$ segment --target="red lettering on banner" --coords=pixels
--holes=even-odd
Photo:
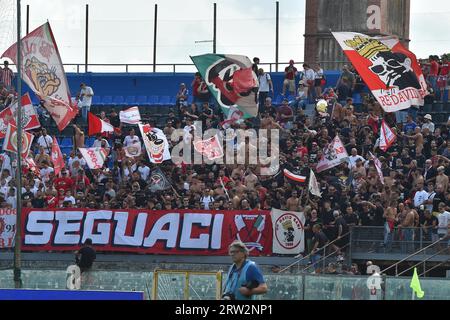
[[[398,95],[400,98],[400,103],[404,103],[408,101],[407,100],[404,96],[402,91],[400,91]]]
[[[399,98],[395,95],[391,95],[390,97],[392,101],[395,105],[398,105],[400,102]]]

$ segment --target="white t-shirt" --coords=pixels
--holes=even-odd
[[[54,172],[54,169],[51,167],[46,167],[48,168],[44,168],[40,169],[40,172],[41,176],[43,182],[44,180],[44,182],[49,180],[49,176],[51,172]]]
[[[311,69],[309,69],[305,71],[305,80],[314,80],[315,78],[315,72]]]
[[[80,97],[83,93],[84,94],[80,101],[80,106],[91,106],[92,102],[92,96],[94,95],[94,93],[91,87],[86,86],[85,88],[81,89],[80,93]],[[87,96],[88,94],[91,95],[93,95],[91,96]]]
[[[49,154],[51,150],[53,142],[53,140],[50,135],[46,135],[46,136],[41,135],[38,139],[37,141],[40,147],[43,147],[46,153]]]
[[[438,227],[438,233],[442,235],[448,234],[447,233],[448,225],[450,218],[450,212],[444,211],[444,212],[439,214],[437,217],[439,222]]]
[[[75,205],[76,201],[74,197],[72,196],[67,196],[63,199],[63,203],[65,201],[69,201],[73,204],[71,205]]]
[[[365,160],[362,156],[358,155],[354,156],[350,155],[352,156],[349,156],[349,167],[350,169],[356,166],[356,162],[359,158],[360,159],[363,161],[364,164]]]
[[[210,209],[209,207],[209,203],[213,202],[214,200],[215,199],[211,196],[202,196],[201,201],[203,203],[204,203],[205,210],[209,210]]]
[[[135,143],[141,143],[139,137],[135,135],[133,136],[127,135],[125,138],[123,143],[124,147],[126,147]]]
[[[1,171],[2,171],[6,169],[9,170],[10,173],[12,173],[12,169],[10,156],[6,153],[3,153],[0,155],[3,159],[2,165],[1,167]],[[0,173],[1,175],[1,172]]]
[[[16,196],[11,196],[7,197],[7,198],[6,202],[11,205],[14,210],[15,208],[16,210],[17,206]]]
[[[109,142],[105,139],[101,139],[101,140],[96,139],[94,142],[92,147],[101,147],[101,144],[104,140],[105,142],[105,148],[110,148]]]
[[[268,92],[270,91],[270,87],[269,82],[271,79],[270,75],[268,73],[264,73],[264,74],[258,77],[259,85],[259,92]]]
[[[424,201],[428,199],[429,195],[425,190],[421,190],[423,191],[418,191],[415,193],[414,200],[414,205],[415,207],[419,207]]]

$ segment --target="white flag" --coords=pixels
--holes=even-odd
[[[161,163],[166,160],[170,160],[171,156],[169,151],[169,147],[167,139],[163,131],[157,128],[153,128],[148,124],[143,125],[140,123],[138,124],[147,153],[149,158],[152,163]]]
[[[318,173],[327,170],[336,166],[348,160],[348,155],[346,150],[342,142],[338,136],[336,136],[333,141],[329,144],[327,148],[323,150],[323,155],[318,164],[316,169]]]
[[[378,174],[380,178],[381,183],[384,185],[384,178],[381,167],[382,167],[382,165],[379,159],[374,155],[370,152],[369,153],[371,157],[372,157]]]
[[[86,162],[87,166],[91,169],[99,169],[103,167],[104,163],[105,160],[108,155],[108,153],[105,148],[96,147],[94,148],[78,148],[78,149],[82,155]]]
[[[305,217],[303,212],[289,212],[276,209],[272,209],[271,216],[273,227],[273,253],[282,254],[297,254],[304,252],[305,246],[304,231]]]
[[[312,194],[316,196],[321,197],[321,194],[319,185],[315,175],[312,169],[310,171],[310,176],[309,185],[308,189],[311,193]]]
[[[383,120],[381,125],[380,132],[380,141],[379,145],[380,149],[384,152],[386,152],[395,141],[396,140],[396,136],[395,134],[390,127],[386,124],[384,120]]]
[[[137,124],[141,121],[141,117],[139,112],[139,108],[137,107],[132,107],[126,110],[122,111],[119,112],[119,114],[120,122],[130,124]]]

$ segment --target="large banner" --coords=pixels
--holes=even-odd
[[[427,85],[415,55],[404,47],[396,37],[370,37],[364,34],[349,32],[335,32],[333,34],[349,59],[371,91],[386,112],[393,112],[408,108],[414,105],[424,106],[424,97],[428,94],[427,89]]]
[[[272,251],[272,225],[269,211],[211,211],[183,210],[161,211],[135,210],[60,209],[56,210],[23,208],[22,227],[22,249],[30,251],[69,251],[78,250],[81,244],[88,238],[92,239],[96,251],[130,252],[151,254],[186,255],[228,255],[228,245],[237,238],[247,244],[251,256],[270,255]]]
[[[273,228],[273,253],[282,254],[297,254],[304,252],[305,246],[304,231],[305,217],[303,212],[296,212],[284,211],[276,209],[272,209],[271,215]]]
[[[56,123],[61,132],[77,114],[78,110],[76,106],[72,106],[72,102],[68,84],[62,63],[52,31],[48,22],[47,22],[30,33],[21,39],[22,49],[22,78],[41,100],[45,100],[44,105]],[[2,57],[9,57],[17,66],[17,42],[4,52]]]
[[[232,106],[243,112],[243,117],[248,118],[257,116],[258,109],[256,101],[257,89],[259,87],[257,76],[252,69],[252,63],[248,57],[242,55],[206,54],[198,56],[190,56],[207,85],[209,90],[216,99],[228,119]]]
[[[0,211],[0,248],[9,248],[13,247],[16,228],[16,209],[4,209],[3,207]]]

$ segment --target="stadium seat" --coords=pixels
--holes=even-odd
[[[92,146],[96,139],[95,137],[89,137],[85,138],[85,146],[88,147],[92,147]]]
[[[272,102],[273,105],[279,105],[281,104],[284,97],[282,95],[278,95]]]
[[[149,96],[148,100],[148,104],[151,105],[156,105],[158,102],[158,96],[154,95],[150,96]]]
[[[125,105],[126,105],[125,100],[123,96],[115,96],[113,100],[113,104],[118,106]]]
[[[68,147],[72,148],[73,146],[73,141],[71,137],[63,137],[60,143],[60,146],[63,147]]]
[[[101,105],[108,105],[112,104],[112,96],[103,96],[102,100],[100,104]]]
[[[170,99],[170,104],[171,106],[175,106],[176,104],[176,96],[172,96]]]
[[[73,149],[73,147],[69,147],[68,146],[64,147],[61,147],[61,152],[67,156],[68,157],[69,157],[71,152]]]
[[[142,96],[138,96],[135,104],[138,106],[148,105],[146,104],[148,104],[147,100],[147,96],[141,95]]]
[[[170,105],[170,97],[168,96],[161,96],[158,103],[157,104],[157,105],[161,105],[165,106],[166,105]]]
[[[125,100],[126,104],[129,105],[134,105],[136,102],[136,97],[134,96],[127,96]]]
[[[101,96],[97,95],[94,95],[92,98],[92,105],[96,105],[101,104]]]
[[[359,94],[354,94],[352,98],[353,98],[353,103],[356,104],[361,104],[362,102],[361,95]]]

